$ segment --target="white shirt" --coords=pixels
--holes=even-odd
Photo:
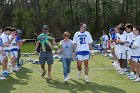
[[[109,38],[108,39],[108,35],[103,35],[102,38],[102,43],[103,45],[107,45],[107,42]]]
[[[93,40],[89,32],[87,31],[83,32],[77,31],[79,32],[76,32],[73,38],[73,43],[76,43],[77,45],[76,51],[78,52],[81,51],[89,51],[89,43],[92,43],[93,41]]]
[[[131,47],[132,47],[132,56],[140,56],[140,35],[133,38],[133,43]]]
[[[9,40],[8,34],[7,36],[4,32],[1,34],[1,36],[3,43],[4,44],[8,42]],[[3,46],[4,50],[9,50],[9,47],[4,47]]]
[[[19,46],[17,44],[16,39],[13,39],[10,45],[10,49],[19,48]],[[9,40],[11,40],[12,36],[13,35],[9,35]]]
[[[125,53],[125,45],[123,44],[118,44],[117,43],[118,53]],[[124,42],[126,41],[126,35],[125,34],[121,34],[120,36],[119,34],[117,40],[120,40]]]
[[[132,43],[133,36],[134,37],[135,37],[133,33],[134,32],[129,32],[131,33],[127,33],[126,36],[126,43],[131,45]],[[132,50],[130,48],[126,46],[126,50]]]

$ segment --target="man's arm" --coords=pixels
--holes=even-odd
[[[76,52],[77,46],[77,44],[75,43],[73,44],[74,48],[75,53]]]
[[[38,50],[39,44],[39,42],[37,41],[35,46],[35,50],[37,54],[38,53],[37,48]]]

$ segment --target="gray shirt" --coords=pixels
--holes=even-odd
[[[73,51],[74,47],[71,39],[68,39],[68,41],[61,40],[60,42],[62,49],[62,51],[60,55],[62,58],[71,58],[73,54]]]

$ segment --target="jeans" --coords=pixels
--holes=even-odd
[[[70,72],[70,67],[72,59],[73,58],[61,58],[63,66],[63,70],[64,78],[68,77],[67,76]]]

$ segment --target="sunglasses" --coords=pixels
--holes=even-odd
[[[63,35],[68,37],[70,35]]]
[[[47,29],[42,29],[45,30],[49,30]]]

